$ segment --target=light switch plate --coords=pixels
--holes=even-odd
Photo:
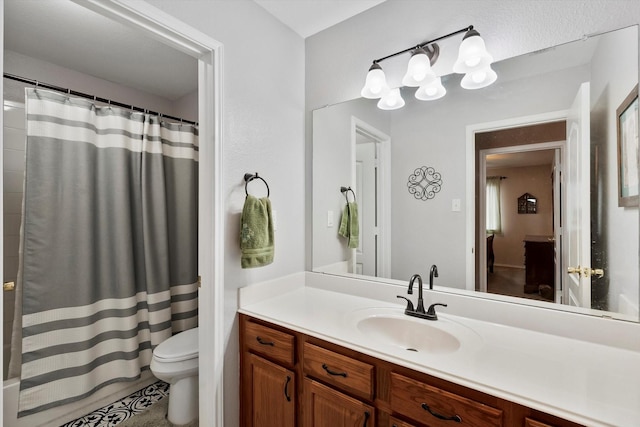
[[[453,212],[457,212],[461,211],[461,200],[459,199],[452,199],[452,210]]]
[[[327,213],[327,226],[328,228],[333,227],[334,223],[334,211],[330,210]]]

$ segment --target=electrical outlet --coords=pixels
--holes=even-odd
[[[459,199],[452,199],[452,211],[455,212],[460,212],[461,210],[461,200]]]

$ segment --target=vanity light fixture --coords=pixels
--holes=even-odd
[[[458,34],[465,33],[461,44],[459,48],[458,57],[453,67],[454,73],[465,74],[461,82],[461,86],[466,89],[478,89],[488,86],[497,80],[497,75],[491,67],[493,58],[487,51],[483,40],[472,25],[454,32],[403,50],[373,61],[366,78],[365,84],[361,92],[361,96],[371,99],[380,99],[377,105],[380,109],[391,110],[401,108],[405,103],[401,96],[399,88],[390,88],[386,81],[386,77],[379,63],[385,60],[404,53],[413,52],[402,80],[402,85],[410,87],[418,87],[415,93],[416,98],[423,101],[439,99],[446,94],[446,90],[442,84],[440,76],[437,76],[431,68],[438,59],[440,50],[439,46],[436,42]]]
[[[389,89],[385,95],[381,97],[377,104],[378,108],[385,110],[393,110],[401,108],[405,105],[405,101],[401,96],[399,88]]]

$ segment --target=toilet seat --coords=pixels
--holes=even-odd
[[[161,362],[177,362],[191,359],[198,358],[198,328],[194,328],[175,335],[167,339],[157,346],[153,352],[153,357]]]

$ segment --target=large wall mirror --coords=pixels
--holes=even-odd
[[[360,98],[313,111],[313,271],[370,278],[401,284],[417,272],[427,281],[432,265],[437,265],[436,289],[525,304],[636,321],[640,299],[638,176],[638,28],[631,26],[492,64],[498,75],[497,83],[479,90],[462,90],[459,75],[442,76],[448,94],[437,101],[416,101],[411,88],[401,88],[406,107],[389,112],[376,108],[376,100]],[[355,246],[338,233],[346,204],[357,202],[359,237]],[[421,180],[420,195],[414,189],[416,179]],[[342,193],[342,186],[354,190]]]

